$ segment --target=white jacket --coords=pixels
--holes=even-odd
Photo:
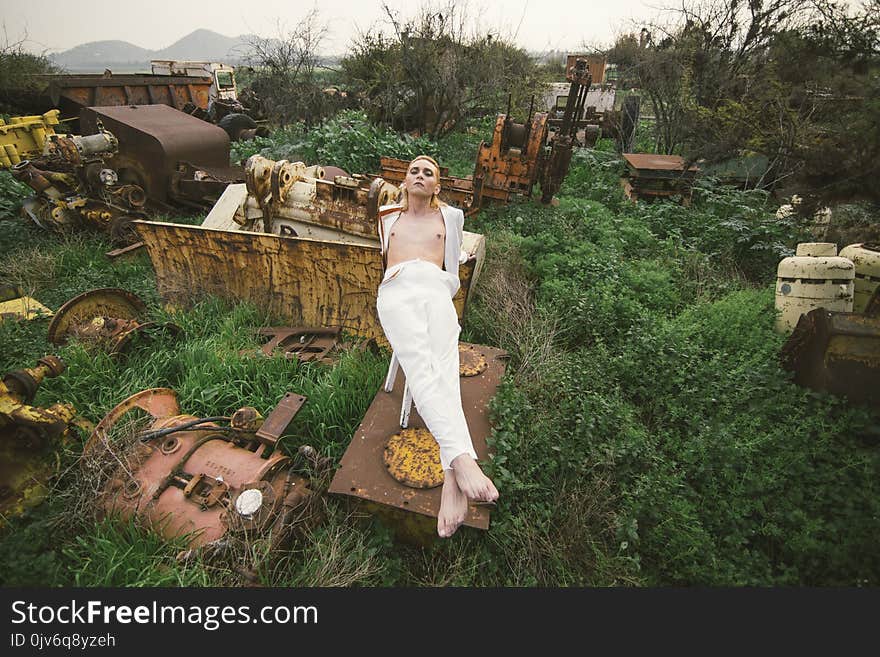
[[[458,273],[459,265],[467,261],[468,255],[462,250],[463,240],[464,213],[461,209],[447,205],[441,205],[440,210],[444,220],[446,232],[444,260],[444,270],[455,278],[455,287],[456,293],[460,285]],[[400,205],[387,205],[379,207],[379,231],[382,254],[384,264],[392,226],[401,215],[402,209]]]

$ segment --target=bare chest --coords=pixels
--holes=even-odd
[[[404,214],[393,223],[389,237],[389,251],[395,251],[405,250],[409,252],[416,251],[434,255],[438,254],[441,258],[445,248],[446,229],[442,216],[439,212],[435,216],[416,218]]]

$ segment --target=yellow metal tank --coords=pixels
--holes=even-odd
[[[777,331],[785,333],[793,330],[801,315],[819,307],[838,312],[853,312],[854,266],[852,260],[837,256],[836,243],[800,243],[795,256],[784,259],[778,264],[775,305],[779,313],[776,323]]]
[[[859,313],[864,311],[871,297],[880,285],[880,244],[854,244],[846,247],[840,251],[840,257],[848,258],[853,262],[855,270],[853,311]]]

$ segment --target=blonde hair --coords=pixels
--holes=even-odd
[[[427,155],[419,155],[411,160],[407,168],[407,172],[414,162],[421,160],[427,161],[433,165],[438,185],[440,181],[440,168],[435,159]],[[440,201],[438,192],[431,196],[429,204],[431,208],[437,209],[446,204]],[[404,185],[401,189],[401,198],[400,202],[404,212],[408,209],[408,193]]]

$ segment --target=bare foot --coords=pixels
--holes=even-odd
[[[452,461],[451,465],[455,472],[457,484],[460,489],[468,498],[477,502],[493,502],[498,499],[499,494],[493,483],[482,471],[474,459],[468,454],[461,454]]]
[[[468,507],[468,499],[461,491],[457,483],[456,475],[453,470],[445,470],[444,475],[444,481],[441,494],[441,503],[438,518],[438,535],[443,538],[447,538],[453,535],[466,518]]]

